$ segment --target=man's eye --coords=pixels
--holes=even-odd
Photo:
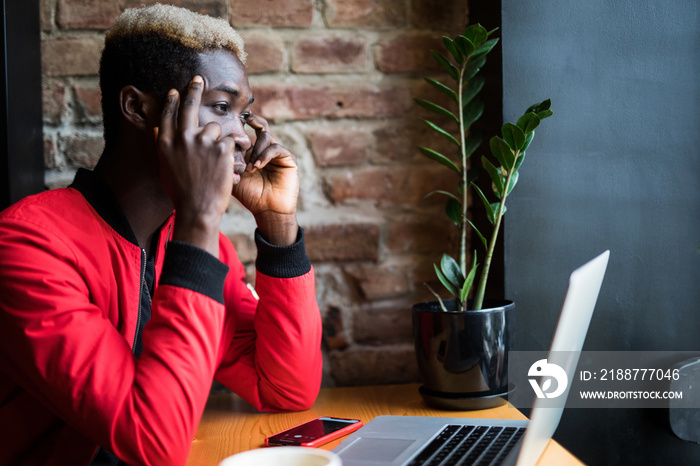
[[[230,107],[228,104],[224,103],[218,103],[213,105],[213,108],[223,113],[228,113]]]

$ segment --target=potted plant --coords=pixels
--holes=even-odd
[[[481,157],[481,166],[491,182],[493,195],[484,193],[475,183],[474,169],[469,167],[469,158],[481,145],[481,138],[470,131],[471,125],[481,117],[485,106],[480,94],[485,82],[480,71],[499,39],[489,37],[494,33],[477,24],[466,27],[464,33],[453,38],[443,37],[449,56],[431,50],[432,55],[454,82],[453,87],[430,78],[425,78],[428,83],[449,97],[451,103],[447,108],[424,99],[416,99],[416,103],[454,124],[451,132],[435,122],[424,120],[427,125],[455,146],[457,155],[450,157],[427,147],[419,147],[423,155],[460,174],[456,192],[434,191],[425,196],[440,195],[447,197],[445,212],[460,232],[459,257],[455,259],[444,253],[439,264],[434,266],[437,277],[452,297],[446,300],[429,287],[437,301],[416,304],[413,308],[413,324],[416,352],[423,382],[420,392],[430,405],[451,409],[473,409],[494,406],[504,402],[503,397],[509,390],[507,379],[507,356],[513,337],[514,303],[505,300],[491,301],[484,299],[492,259],[508,197],[518,181],[518,171],[541,120],[552,115],[550,99],[530,106],[516,122],[503,124],[500,135],[490,138],[489,145],[494,162],[485,156]],[[487,235],[482,233],[468,218],[469,194],[473,190],[481,201],[493,230]],[[484,246],[483,266],[478,263],[478,252],[474,250],[468,262],[468,232],[469,228]],[[476,289],[471,299],[472,287],[476,283]]]

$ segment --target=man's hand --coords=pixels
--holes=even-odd
[[[222,137],[222,130],[219,124],[211,122],[200,128],[198,115],[204,83],[201,77],[196,76],[190,83],[182,100],[176,90],[171,90],[165,103],[157,136],[157,148],[161,181],[176,210],[176,221],[173,233],[173,239],[187,242],[206,250],[217,257],[220,222],[229,202],[233,184],[234,156],[234,140],[230,137]]]
[[[297,201],[299,190],[299,179],[296,158],[289,150],[280,145],[269,129],[268,122],[263,118],[251,113],[246,122],[256,131],[256,142],[247,155],[247,163],[246,172],[242,174],[240,183],[233,186],[233,195],[254,215],[260,233],[269,243],[277,245],[289,245],[296,241],[298,230],[296,215]]]

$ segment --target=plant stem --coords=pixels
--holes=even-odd
[[[472,310],[478,310],[482,309],[487,281],[490,267],[498,236],[509,187],[515,169],[513,168],[508,172],[503,191],[503,195],[500,201],[499,206],[494,219],[494,226],[490,240],[488,244],[487,253],[481,274],[479,283],[473,303]],[[520,150],[515,153],[515,162],[520,155]]]
[[[459,119],[460,141],[462,173],[462,215],[461,219],[460,258],[459,266],[466,277],[467,271],[466,246],[467,236],[468,193],[468,186],[467,159],[465,138],[462,88],[464,84],[463,78],[466,67],[469,60],[465,59],[460,70],[458,86],[457,90]]]
[[[425,283],[429,290],[436,298],[443,312],[448,312],[448,311],[444,303],[444,302],[437,292],[435,292],[429,284]]]

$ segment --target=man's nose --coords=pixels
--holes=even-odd
[[[250,136],[246,133],[244,125],[242,121],[238,120],[229,128],[229,134],[234,140],[237,150],[241,152],[245,153],[251,148],[252,144]]]

